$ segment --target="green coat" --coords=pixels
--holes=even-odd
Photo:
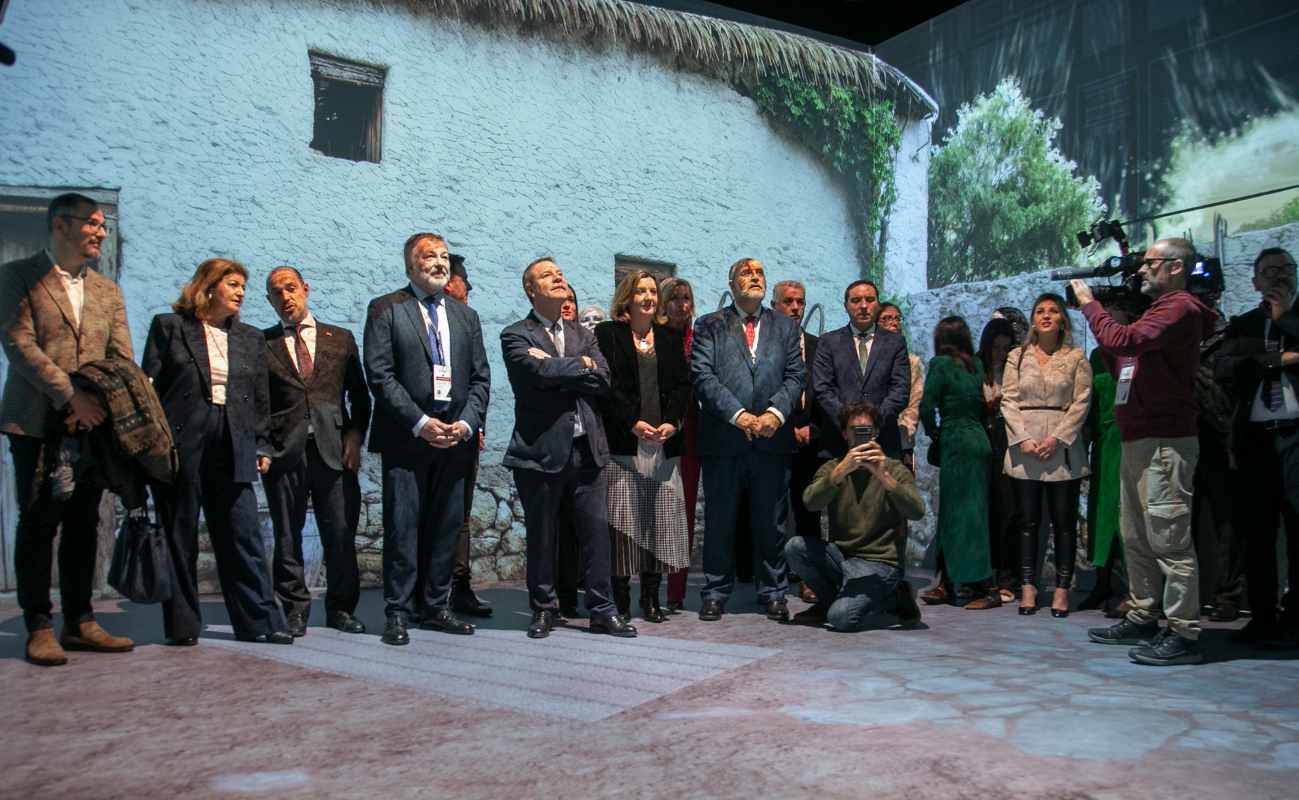
[[[955,583],[977,583],[992,576],[988,521],[988,475],[991,447],[982,422],[984,412],[982,365],[975,359],[975,372],[969,372],[958,362],[947,356],[937,356],[929,362],[920,411],[923,427],[931,437],[938,435],[940,449],[938,542],[945,559],[949,580]]]
[[[1094,350],[1090,359],[1093,369],[1092,401],[1086,426],[1092,437],[1090,464],[1091,470],[1088,499],[1088,553],[1094,566],[1103,566],[1107,563],[1112,546],[1121,546],[1119,527],[1121,437],[1114,415],[1114,405],[1117,383],[1102,359],[1099,350]]]

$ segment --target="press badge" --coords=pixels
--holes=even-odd
[[[450,402],[452,380],[450,367],[447,365],[433,365],[433,399],[438,402]]]
[[[1127,404],[1136,367],[1136,363],[1128,363],[1121,366],[1118,379],[1114,404],[1117,406]]]

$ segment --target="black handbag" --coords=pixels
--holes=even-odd
[[[937,432],[932,438],[927,450],[926,457],[929,464],[934,467],[941,467],[940,460],[941,449],[940,442],[940,438]]]
[[[169,549],[163,527],[156,519],[150,517],[146,506],[129,512],[122,522],[117,536],[107,580],[110,586],[132,602],[147,604],[164,602],[172,598],[174,578]]]

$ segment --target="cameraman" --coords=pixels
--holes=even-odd
[[[831,630],[856,632],[869,626],[881,614],[895,613],[900,623],[912,626],[920,621],[920,613],[901,569],[906,547],[905,519],[922,519],[926,508],[910,471],[899,461],[886,457],[877,440],[880,411],[867,401],[853,401],[841,407],[839,421],[844,440],[852,446],[842,460],[825,462],[802,495],[808,510],[829,512],[830,544],[814,537],[792,536],[785,545],[786,562],[809,585],[819,601],[793,618],[796,624],[820,625],[828,622]]]
[[[1073,280],[1071,285],[1111,372],[1117,377],[1115,416],[1121,435],[1120,528],[1126,557],[1132,607],[1123,620],[1110,627],[1089,629],[1089,638],[1097,643],[1136,645],[1128,653],[1138,663],[1156,666],[1200,663],[1198,568],[1190,530],[1193,473],[1198,456],[1196,384],[1200,342],[1212,331],[1216,314],[1184,289],[1196,253],[1184,238],[1158,240],[1147,250],[1138,274],[1142,292],[1154,299],[1149,309],[1131,325],[1120,325],[1106,312],[1083,281]],[[1157,621],[1161,604],[1169,625],[1161,631]]]

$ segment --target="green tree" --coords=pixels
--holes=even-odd
[[[1038,271],[1051,266],[1074,263],[1081,251],[1074,236],[1105,212],[1095,177],[1075,175],[1076,164],[1063,156],[1054,144],[1062,123],[1032,108],[1015,78],[1007,78],[990,93],[960,107],[956,126],[947,132],[942,145],[935,148],[929,165],[929,283],[931,287]]]

